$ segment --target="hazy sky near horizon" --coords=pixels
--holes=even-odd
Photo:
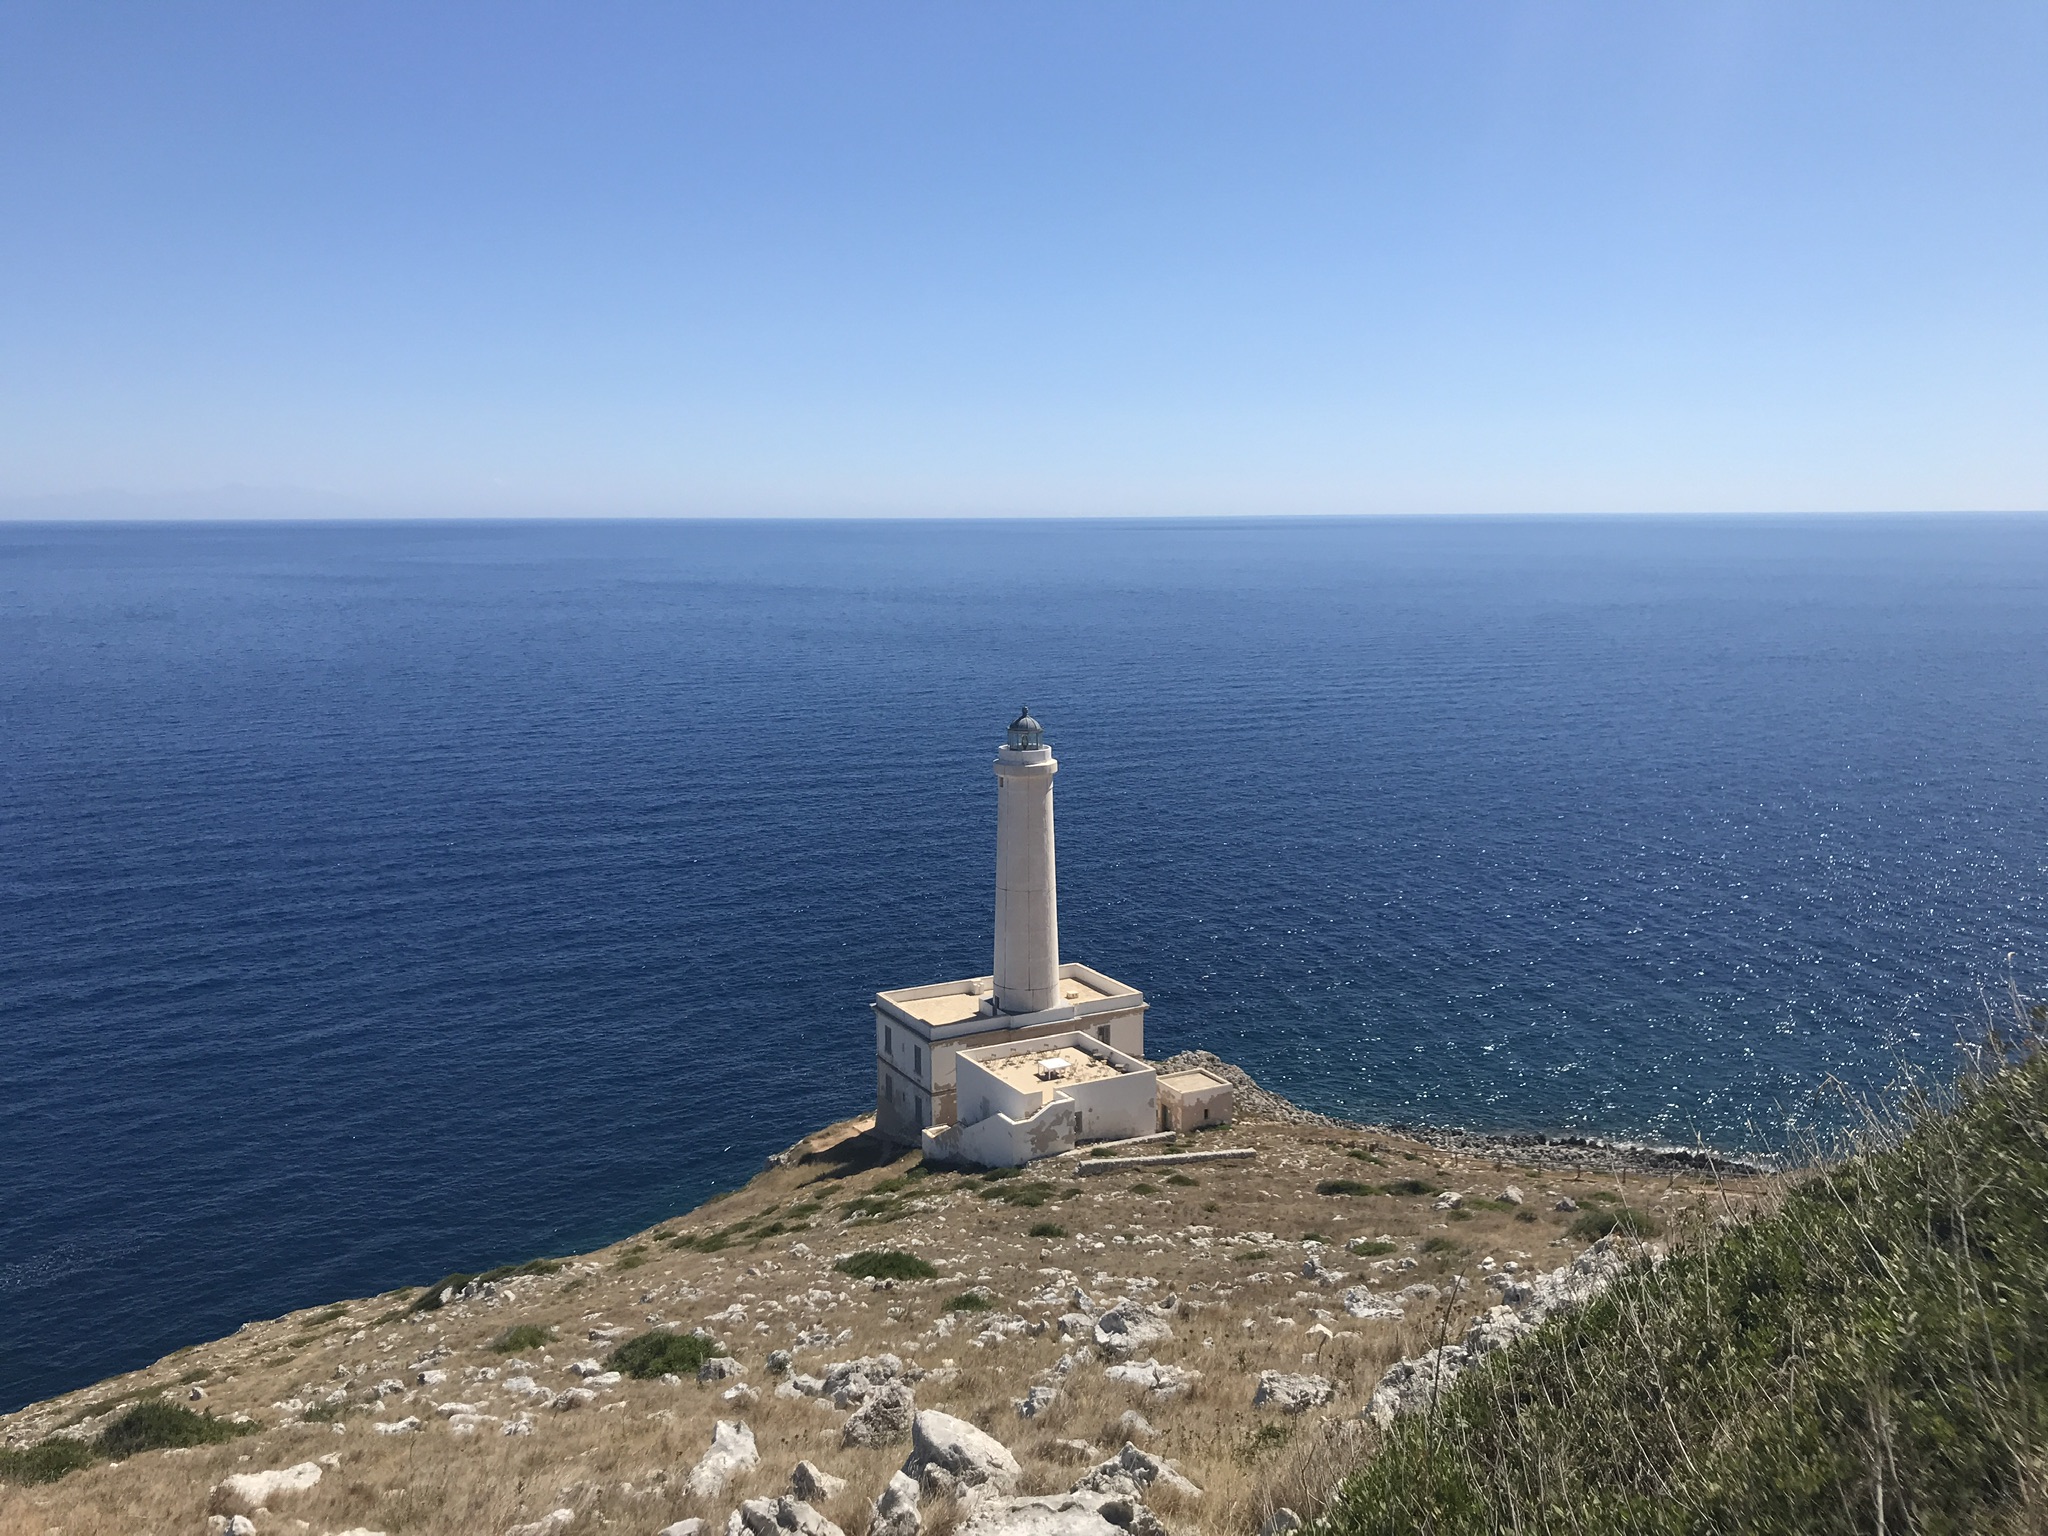
[[[8,0],[0,32],[0,513],[1095,513],[2048,508],[2048,6],[2029,4],[1210,4],[1195,0],[916,4],[132,3]]]

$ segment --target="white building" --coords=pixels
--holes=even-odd
[[[1073,1032],[962,1050],[955,1057],[959,1123],[928,1128],[922,1135],[926,1155],[936,1161],[964,1161],[985,1166],[1015,1166],[1072,1149],[1078,1142],[1145,1136],[1158,1128],[1157,1072],[1149,1063],[1114,1048],[1089,1033]]]
[[[1052,787],[1058,765],[1027,709],[1013,722],[993,764],[997,782],[997,881],[993,971],[986,975],[876,993],[877,1130],[888,1139],[982,1162],[1011,1161],[965,1151],[969,1142],[996,1151],[1146,1134],[1168,1113],[1176,1130],[1229,1119],[1229,1084],[1205,1072],[1172,1074],[1168,1091],[1144,1058],[1145,999],[1138,990],[1081,964],[1059,959]],[[1037,1078],[1035,1062],[1065,1056],[1072,1076]],[[932,1146],[925,1133],[935,1127],[955,1129]],[[1012,1123],[976,1130],[985,1120],[1006,1118]],[[1057,1111],[1054,1100],[1064,1092],[1073,1104]]]

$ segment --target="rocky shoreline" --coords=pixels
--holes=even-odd
[[[1775,1161],[1729,1154],[1703,1146],[1692,1148],[1629,1142],[1571,1133],[1513,1132],[1475,1132],[1463,1128],[1407,1123],[1380,1125],[1343,1120],[1308,1110],[1259,1085],[1245,1070],[1206,1051],[1191,1049],[1160,1062],[1162,1071],[1203,1067],[1231,1080],[1242,1114],[1287,1124],[1353,1133],[1395,1135],[1461,1156],[1496,1158],[1526,1168],[1565,1171],[1623,1172],[1644,1175],[1727,1173],[1753,1177],[1781,1171]]]

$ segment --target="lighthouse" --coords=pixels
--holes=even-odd
[[[874,994],[877,1131],[891,1141],[917,1146],[926,1131],[955,1122],[957,1109],[956,1062],[960,1052],[1053,1036],[1077,1037],[1143,1063],[1146,1002],[1141,992],[1081,963],[1061,960],[1059,949],[1052,785],[1059,766],[1044,740],[1043,728],[1026,708],[1011,723],[993,761],[996,784],[996,893],[992,973]],[[973,887],[962,877],[961,894]],[[933,894],[945,900],[944,885]]]
[[[997,749],[994,767],[998,785],[996,904],[993,983],[997,1012],[1007,1015],[1032,1014],[1055,1006],[1060,1002],[1056,878],[1052,793],[1058,764],[1043,741],[1042,728],[1025,706],[1011,724],[1004,744]]]

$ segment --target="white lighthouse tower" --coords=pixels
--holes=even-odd
[[[916,1146],[927,1128],[952,1124],[956,1117],[956,1059],[960,1050],[1077,1033],[1139,1061],[1143,1059],[1146,1001],[1139,991],[1081,964],[1061,961],[1059,952],[1052,788],[1058,765],[1028,709],[1013,722],[994,759],[997,793],[996,901],[993,973],[949,982],[878,992],[874,998],[878,1132],[892,1140]]]
[[[998,783],[997,842],[997,881],[993,982],[997,1010],[1004,1015],[1031,1014],[1056,1006],[1060,1002],[1056,880],[1052,792],[1058,766],[1027,706],[1010,726],[1005,744],[997,750],[994,768]]]

